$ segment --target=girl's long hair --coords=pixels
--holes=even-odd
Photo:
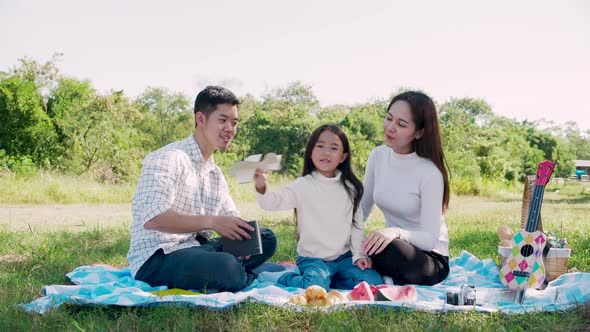
[[[444,182],[444,189],[442,207],[444,213],[448,207],[450,195],[449,184],[449,175],[448,168],[443,151],[438,118],[435,104],[430,97],[421,92],[415,91],[407,91],[394,97],[389,104],[387,110],[397,101],[401,100],[407,102],[410,106],[414,122],[417,130],[425,129],[422,138],[414,140],[414,150],[419,157],[428,158],[433,162],[442,174]]]
[[[353,204],[353,224],[357,227],[357,222],[354,218],[360,204],[363,193],[363,184],[353,172],[351,164],[352,154],[347,136],[339,126],[332,124],[324,124],[313,131],[307,143],[304,156],[304,165],[302,175],[303,176],[310,174],[316,169],[311,157],[312,153],[321,133],[327,130],[329,130],[340,138],[343,148],[343,152],[348,154],[347,158],[336,167],[341,171],[341,176],[340,180]]]

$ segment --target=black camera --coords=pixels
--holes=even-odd
[[[474,285],[465,284],[461,286],[460,292],[447,292],[446,297],[446,303],[453,305],[475,305],[476,301],[476,291]]]

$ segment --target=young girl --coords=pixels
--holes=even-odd
[[[371,233],[362,245],[362,251],[371,257],[376,270],[384,276],[391,277],[396,284],[432,285],[440,282],[446,278],[449,272],[448,255],[449,236],[443,213],[449,205],[449,185],[435,104],[425,93],[409,91],[398,95],[391,100],[383,123],[385,144],[374,149],[371,153],[367,162],[364,183],[365,192],[361,202],[364,218],[368,217],[374,205],[378,206],[385,216],[385,227]]]
[[[363,190],[362,184],[352,171],[350,160],[350,148],[348,140],[341,128],[335,125],[326,124],[319,127],[311,134],[305,150],[303,175],[279,191],[270,192],[266,190],[266,173],[258,169],[255,176],[256,199],[263,209],[274,211],[296,209],[298,238],[297,250],[298,254],[297,263],[299,274],[291,271],[271,272],[264,272],[259,275],[259,280],[275,282],[285,286],[304,288],[315,284],[325,288],[351,289],[360,282],[365,281],[371,284],[382,284],[382,278],[375,270],[371,269],[372,262],[365,254],[361,253],[361,247],[364,237],[364,224],[360,206]]]

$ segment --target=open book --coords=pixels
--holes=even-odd
[[[254,230],[248,232],[252,239],[232,240],[221,236],[221,240],[223,251],[233,254],[235,256],[248,256],[262,254],[263,252],[261,235],[258,221],[248,221],[248,224],[254,228]]]

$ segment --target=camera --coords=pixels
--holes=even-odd
[[[453,305],[475,305],[476,301],[476,291],[474,285],[465,284],[460,287],[460,292],[447,292],[446,297],[446,303]]]

